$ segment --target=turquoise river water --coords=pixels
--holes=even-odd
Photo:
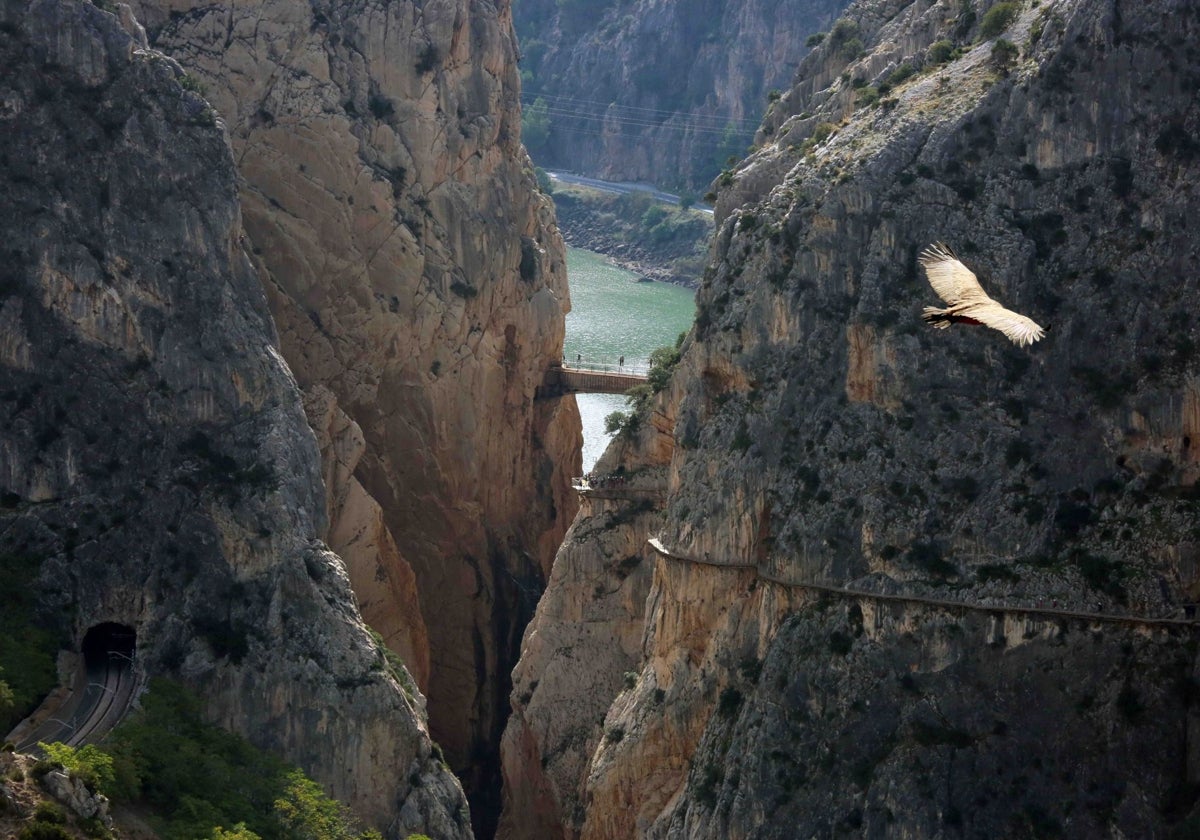
[[[567,262],[572,308],[566,319],[565,355],[569,365],[581,356],[584,363],[616,364],[623,355],[626,366],[646,365],[651,352],[658,347],[673,344],[680,333],[689,330],[695,315],[694,291],[680,286],[656,282],[640,282],[637,275],[615,266],[600,255],[586,250],[568,248]],[[588,472],[607,446],[610,437],[604,433],[604,418],[612,412],[626,408],[626,397],[618,395],[582,394],[577,397],[583,425],[583,470]]]

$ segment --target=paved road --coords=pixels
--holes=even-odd
[[[680,204],[680,196],[658,190],[650,185],[627,182],[614,182],[574,175],[557,171],[547,171],[547,175],[553,180],[568,184],[584,186],[606,192],[617,194],[629,194],[638,192],[647,193],[660,202],[676,205]],[[693,209],[709,214],[713,214],[713,208],[698,203],[693,205]]]

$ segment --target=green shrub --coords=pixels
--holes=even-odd
[[[185,72],[178,80],[181,87],[186,90],[193,92],[201,96],[206,96],[206,86],[197,78]]]
[[[1003,71],[1009,69],[1019,56],[1019,49],[1011,42],[1003,38],[998,38],[994,44],[992,49],[991,56],[992,62]]]
[[[450,286],[450,290],[455,294],[466,299],[475,298],[478,294],[478,290],[474,287],[460,280],[454,280]]]
[[[439,60],[439,56],[437,48],[431,43],[426,43],[418,55],[418,59],[414,66],[417,73],[421,75],[431,72],[437,67]]]
[[[200,701],[177,684],[164,680],[153,680],[139,711],[116,728],[107,741],[115,773],[112,797],[119,801],[134,801],[155,816],[150,820],[162,840],[192,840],[215,837],[225,840],[307,840],[348,840],[370,836],[357,834],[342,805],[327,797],[318,786],[297,770],[233,734],[202,721]],[[216,826],[234,826],[218,833]]]
[[[43,800],[37,804],[34,813],[34,819],[42,822],[62,825],[67,823],[67,815],[64,809],[55,802],[48,800]]]
[[[830,650],[834,653],[840,656],[845,656],[849,654],[852,648],[853,643],[853,639],[848,635],[839,631],[833,631],[830,636],[829,641]]]
[[[80,748],[75,748],[61,742],[49,743],[39,743],[39,747],[44,751],[50,763],[62,766],[67,772],[84,782],[89,789],[107,794],[112,788],[115,781],[113,758],[94,745],[86,745]]]
[[[731,451],[746,452],[752,444],[753,440],[750,435],[745,418],[741,418],[735,431],[733,438],[730,443]]]
[[[977,580],[982,583],[994,580],[1010,582],[1019,582],[1021,578],[1018,574],[1009,567],[1001,564],[986,564],[979,567],[976,571]]]
[[[708,764],[705,769],[696,787],[696,799],[711,809],[715,806],[719,789],[724,781],[723,769],[719,766],[714,764]]]
[[[813,48],[823,43],[826,37],[826,34],[822,32],[812,33],[806,40],[805,43],[805,47]]]
[[[1084,579],[1092,589],[1103,593],[1124,604],[1126,596],[1124,587],[1125,567],[1119,562],[1085,552],[1078,552],[1072,558]]]
[[[388,647],[382,635],[372,628],[367,628],[376,646],[377,652],[380,658],[380,667],[387,671],[410,698],[417,695],[418,689],[400,655]]]
[[[641,217],[641,222],[644,227],[651,228],[659,224],[668,217],[668,210],[661,204],[653,204],[644,211]]]
[[[859,90],[855,98],[855,104],[864,107],[875,105],[880,101],[880,89],[873,87],[869,87]]]
[[[752,683],[757,682],[761,674],[762,668],[762,661],[756,658],[750,657],[742,660],[739,666],[739,671],[743,677]]]
[[[211,840],[261,840],[260,836],[246,827],[244,823],[236,823],[232,829],[226,830],[219,826],[214,829],[211,835]]]
[[[606,434],[626,434],[631,433],[631,430],[636,428],[636,414],[631,412],[616,411],[609,414],[605,417],[604,426]]]
[[[718,706],[717,710],[720,716],[728,718],[734,716],[740,708],[743,702],[743,695],[737,688],[730,686],[723,689],[719,697]]]
[[[1038,42],[1044,32],[1045,21],[1044,17],[1035,21],[1030,28],[1027,44],[1027,50],[1031,50]]]
[[[328,797],[318,785],[298,770],[294,770],[286,775],[287,786],[282,796],[274,801],[274,810],[288,840],[351,840],[355,835],[348,810],[344,805]]]
[[[41,625],[36,614],[37,594],[35,583],[40,564],[37,559],[0,554],[0,578],[6,582],[0,589],[0,672],[3,676],[3,688],[0,692],[0,727],[5,733],[34,709],[57,683],[56,663],[59,636]]]
[[[923,746],[934,746],[945,745],[963,749],[972,743],[972,739],[968,732],[944,725],[917,720],[912,723],[914,739]]]
[[[609,728],[606,732],[605,739],[608,743],[619,743],[624,737],[625,733],[623,728],[614,726]]]
[[[950,61],[953,57],[955,52],[955,48],[952,42],[947,39],[942,39],[932,44],[927,53],[928,60],[932,64],[942,64]]]
[[[1145,707],[1141,701],[1135,688],[1128,683],[1123,686],[1117,698],[1116,705],[1122,716],[1129,722],[1135,722],[1140,718]]]
[[[859,37],[860,31],[859,25],[856,21],[846,18],[841,18],[836,21],[829,35],[831,42],[835,44],[841,44],[853,38]]]
[[[681,354],[677,347],[664,346],[655,349],[651,354],[649,359],[651,367],[648,376],[648,383],[652,389],[656,393],[664,389],[668,383],[672,373],[681,358]]]
[[[991,7],[984,16],[980,26],[980,36],[984,39],[990,39],[1004,32],[1015,20],[1019,12],[1019,3],[1009,0],[1005,0]]]
[[[902,83],[917,74],[916,70],[909,62],[904,62],[889,74],[886,81],[889,86],[893,87]]]
[[[939,578],[945,578],[957,576],[957,568],[943,558],[941,549],[936,543],[928,542],[917,542],[910,546],[905,557],[906,561],[919,569]]]
[[[979,494],[979,488],[978,481],[972,476],[962,476],[948,479],[945,483],[946,488],[950,491],[961,497],[969,503],[975,500]]]
[[[370,95],[368,99],[368,107],[373,116],[379,120],[383,120],[394,114],[395,109],[393,103],[386,97],[380,94],[376,93]]]
[[[838,54],[847,61],[851,61],[863,54],[865,48],[863,42],[858,38],[852,38],[839,45]]]
[[[24,827],[17,836],[17,840],[74,840],[74,836],[59,825],[36,821]]]

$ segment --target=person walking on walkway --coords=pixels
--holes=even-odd
[[[624,361],[624,357],[623,355],[619,357],[619,368],[623,367]]]

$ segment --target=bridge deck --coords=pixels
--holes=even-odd
[[[621,370],[588,370],[562,366],[552,368],[547,371],[543,384],[538,390],[537,397],[542,398],[558,397],[567,394],[588,393],[623,394],[637,385],[647,382],[649,377],[639,372],[628,372]]]

